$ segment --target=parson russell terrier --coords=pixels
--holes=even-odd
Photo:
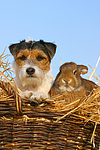
[[[14,57],[15,61],[13,63],[13,68],[15,72],[16,75],[15,80],[18,87],[22,92],[20,94],[22,98],[25,98],[36,99],[36,100],[49,98],[49,97],[48,93],[52,85],[53,79],[54,79],[52,74],[50,72],[50,68],[51,60],[53,57],[56,51],[56,45],[50,42],[44,42],[43,40],[37,41],[31,41],[27,42],[24,40],[19,43],[13,44],[9,46],[9,49],[11,53]]]

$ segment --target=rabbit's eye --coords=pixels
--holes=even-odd
[[[77,70],[75,70],[73,72],[75,76],[77,74]]]

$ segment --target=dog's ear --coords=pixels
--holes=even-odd
[[[48,52],[48,54],[50,58],[51,60],[56,52],[56,48],[58,47],[54,44],[50,42],[45,42],[42,40],[40,40],[40,43],[44,45]]]
[[[52,59],[56,52],[56,50],[57,46],[55,44],[51,43],[45,43],[47,49],[48,49],[51,60]]]
[[[10,45],[9,48],[10,51],[13,56],[15,57],[16,55],[20,50],[20,49],[24,49],[25,47],[25,40],[24,40],[19,43]]]
[[[9,46],[10,53],[14,56],[16,56],[18,49],[18,44],[13,44]]]

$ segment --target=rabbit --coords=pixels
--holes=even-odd
[[[57,75],[55,80],[49,92],[51,98],[59,94],[62,94],[63,92],[67,92],[67,97],[71,96],[70,97],[70,103],[73,100],[80,98],[84,95],[88,95],[92,90],[98,88],[98,85],[91,81],[83,78],[79,75],[82,74],[82,75],[87,73],[88,71],[88,67],[83,65],[77,65],[76,63],[72,62],[66,62],[68,63],[65,63],[60,67],[60,71]]]

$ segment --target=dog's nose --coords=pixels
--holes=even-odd
[[[36,69],[29,67],[31,68],[27,68],[26,71],[28,75],[30,75],[34,74],[35,70]]]

